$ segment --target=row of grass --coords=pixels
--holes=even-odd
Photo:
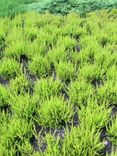
[[[113,119],[111,116],[112,109],[117,105],[117,31],[117,10],[114,10],[108,13],[105,11],[90,13],[85,17],[81,17],[76,14],[69,14],[65,17],[46,14],[42,15],[34,13],[20,14],[13,19],[5,18],[0,20],[0,83],[0,152],[1,156],[18,155],[41,156],[77,156],[89,156],[108,155],[108,152],[104,153],[105,145],[105,141],[100,139],[100,136],[103,128],[106,128],[107,139],[112,142],[113,147],[117,145],[117,135],[116,131],[117,125],[117,116]],[[64,129],[61,135],[58,131]],[[117,153],[111,154],[116,156]],[[50,130],[54,129],[54,133]]]

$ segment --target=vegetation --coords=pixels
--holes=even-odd
[[[12,156],[16,155],[27,156],[81,156],[92,156],[109,155],[106,143],[112,143],[112,148],[117,145],[117,119],[116,115],[117,101],[117,21],[117,10],[115,9],[110,12],[106,11],[106,10],[89,13],[82,17],[77,14],[71,13],[65,16],[53,15],[48,13],[44,14],[31,13],[19,14],[12,19],[7,17],[0,19],[0,156]],[[114,148],[110,155],[116,156],[117,152]]]
[[[1,8],[0,9],[0,16],[9,16],[13,17],[15,15],[20,12],[23,12],[34,11],[42,13],[48,12],[56,14],[60,14],[65,15],[69,13],[74,12],[82,14],[96,10],[105,9],[109,9],[109,10],[113,8],[117,8],[117,0],[86,0],[88,1],[82,0],[43,0],[21,0],[23,1],[17,0],[8,0],[10,1],[5,0],[1,0],[0,3]]]

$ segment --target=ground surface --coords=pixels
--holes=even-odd
[[[116,115],[117,109],[117,10],[113,10],[112,12],[108,13],[104,11],[87,14],[86,18],[78,16],[80,15],[70,14],[64,17],[47,14],[43,15],[32,13],[19,15],[12,19],[0,19],[0,111],[0,150],[1,156],[7,155],[38,156],[42,155],[47,156],[89,156],[112,155],[116,156],[117,134],[117,119]]]

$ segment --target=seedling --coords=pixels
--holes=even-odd
[[[48,78],[45,79],[43,78],[39,80],[35,83],[34,91],[37,96],[38,96],[41,101],[42,99],[42,101],[46,99],[46,100],[51,98],[51,96],[55,96],[60,95],[60,93],[62,89],[63,86],[60,80],[58,79],[54,80],[54,78],[52,77]]]
[[[92,85],[83,80],[81,81],[76,80],[76,81],[71,82],[69,86],[68,87],[68,93],[71,103],[76,105],[76,106],[80,107],[87,104],[87,99],[94,96],[94,90],[92,86],[90,86]]]
[[[29,70],[31,73],[36,75],[40,78],[41,77],[45,77],[49,74],[50,68],[50,66],[48,60],[44,57],[40,55],[36,56],[35,56],[31,62],[29,64]]]
[[[39,124],[44,125],[42,126],[50,127],[63,126],[67,123],[71,122],[72,118],[74,113],[73,112],[72,106],[70,106],[70,104],[64,101],[63,98],[55,97],[51,97],[51,99],[43,102],[40,108],[37,112],[37,113],[39,117],[37,119]]]
[[[12,94],[18,94],[16,95],[20,94],[24,94],[25,92],[29,92],[30,90],[31,85],[29,81],[23,73],[20,75],[19,75],[14,79],[10,81],[10,84],[9,89]]]
[[[0,76],[2,76],[7,79],[13,78],[18,74],[16,73],[20,72],[20,67],[19,63],[12,59],[7,59],[5,58],[1,60],[0,63]]]
[[[60,78],[65,81],[69,81],[75,78],[76,73],[75,68],[72,63],[69,62],[65,62],[61,61],[57,64],[56,65],[55,69],[56,71],[57,77]]]
[[[111,109],[107,107],[105,103],[101,103],[99,106],[98,103],[95,99],[89,99],[91,100],[87,101],[87,105],[86,107],[84,106],[81,107],[78,112],[80,124],[82,127],[82,125],[85,126],[89,126],[90,128],[92,127],[96,129],[97,130],[99,130],[106,126],[109,120],[111,112]]]
[[[11,94],[9,102],[11,103],[11,105],[12,113],[13,113],[17,116],[22,118],[22,117],[27,119],[32,118],[32,117],[35,112],[36,106],[38,103],[38,98],[35,96],[31,96],[28,94],[24,94],[26,95],[14,95],[12,96]]]
[[[65,155],[71,156],[72,155],[82,155],[86,156],[89,155],[91,156],[98,155],[101,149],[103,149],[104,146],[102,142],[101,144],[99,137],[100,137],[100,133],[98,132],[96,133],[94,128],[91,129],[87,127],[82,126],[80,127],[73,127],[69,133],[67,130],[66,135],[64,139],[63,148],[62,154]]]
[[[3,87],[5,86],[0,85],[0,107],[2,107],[3,105],[3,107],[8,105],[9,103],[8,104],[9,98],[9,93],[7,89],[8,88]]]
[[[104,85],[98,88],[97,89],[98,95],[98,99],[101,101],[104,99],[109,102],[110,106],[111,105],[117,104],[117,85],[116,81],[108,81],[104,83]]]
[[[111,123],[110,124],[107,128],[107,133],[109,137],[109,140],[112,141],[113,144],[116,145],[117,145],[117,130],[116,132],[117,126],[117,117],[111,121],[113,122]]]

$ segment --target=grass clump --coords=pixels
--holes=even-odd
[[[16,78],[11,80],[9,85],[9,89],[12,94],[17,94],[17,95],[21,94],[25,94],[26,92],[30,92],[31,84],[28,79],[27,79],[23,73],[22,74],[17,76]]]
[[[80,107],[84,105],[84,107],[87,103],[87,99],[91,98],[91,96],[92,98],[94,94],[94,90],[90,83],[88,83],[85,81],[84,80],[80,81],[76,80],[77,81],[72,81],[68,87],[68,92],[67,90],[71,103],[76,105],[76,106]]]
[[[50,78],[42,78],[36,82],[34,88],[34,92],[39,98],[39,99],[43,101],[44,100],[50,99],[52,95],[53,96],[57,96],[61,94],[60,93],[62,89],[63,86],[60,80],[58,79],[54,80],[54,78],[52,77],[48,77]]]
[[[50,100],[44,101],[41,106],[39,110],[38,109],[37,113],[39,116],[38,122],[42,125],[48,127],[48,126],[51,127],[61,126],[69,122],[71,122],[71,120],[73,116],[73,110],[71,105],[70,107],[70,104],[64,101],[63,98],[55,97],[51,97]]]
[[[8,105],[9,97],[9,93],[7,89],[5,87],[0,84],[0,107],[3,106]]]
[[[89,100],[89,102],[88,102],[86,107],[84,106],[81,107],[81,109],[79,109],[78,114],[79,114],[79,118],[81,125],[84,124],[82,125],[87,127],[88,125],[91,129],[92,127],[97,129],[98,130],[102,129],[103,127],[107,125],[108,122],[110,117],[111,109],[106,106],[104,102],[104,104],[102,103],[101,102],[100,106],[96,100]]]
[[[99,136],[100,138],[100,133],[98,132],[96,133],[94,128],[90,129],[91,128],[80,126],[82,127],[75,128],[77,127],[72,128],[71,131],[72,132],[67,132],[65,136],[65,139],[63,145],[63,155],[73,156],[76,155],[85,155],[83,156],[89,155],[93,156],[95,155],[99,155],[99,151],[104,147],[102,143],[100,141]]]
[[[103,68],[102,70],[101,67],[100,67],[95,64],[96,65],[87,64],[80,69],[79,70],[79,75],[78,76],[79,80],[82,78],[86,80],[86,81],[90,83],[94,86],[100,85],[105,80],[104,73],[105,72]]]
[[[56,67],[55,71],[56,70],[57,77],[65,81],[69,81],[75,78],[75,73],[76,75],[75,68],[72,63],[68,62],[63,62],[61,61],[57,64],[56,65],[55,69]]]
[[[117,134],[116,130],[117,126],[117,118],[116,116],[114,120],[113,118],[112,124],[110,124],[107,128],[107,132],[109,136],[109,140],[111,140],[114,145],[117,145]]]
[[[12,113],[16,115],[21,118],[26,118],[27,120],[31,118],[32,118],[32,117],[35,112],[36,106],[38,102],[38,98],[35,96],[31,96],[28,94],[24,94],[26,95],[18,95],[10,96],[10,100],[9,100],[11,104]]]
[[[5,128],[5,124],[3,127],[2,125],[2,131],[1,135],[2,134],[0,138],[1,142],[1,144],[4,148],[4,153],[9,155],[10,153],[15,154],[18,152],[19,154],[19,151],[18,146],[22,144],[25,140],[27,138],[31,138],[32,132],[31,133],[32,129],[32,125],[30,121],[29,124],[26,120],[18,118],[12,118],[8,125]]]
[[[117,103],[117,85],[116,81],[107,81],[107,83],[106,81],[104,85],[99,87],[98,89],[97,87],[98,97],[101,102],[102,101],[104,100],[109,102],[110,105],[116,105]]]
[[[18,74],[16,73],[20,72],[20,66],[18,62],[17,62],[13,59],[5,59],[7,58],[3,59],[0,61],[0,67],[1,65],[0,70],[0,76],[4,77],[6,79],[13,78]]]
[[[40,55],[36,56],[35,56],[31,62],[30,61],[28,68],[29,66],[29,69],[30,73],[35,75],[36,74],[39,78],[42,77],[47,77],[45,76],[49,75],[50,67],[48,60],[44,57]]]

